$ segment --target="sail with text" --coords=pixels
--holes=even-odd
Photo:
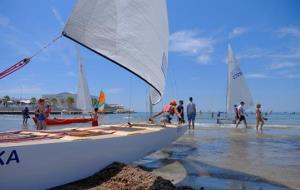
[[[227,104],[226,106],[227,112],[233,112],[233,107],[234,105],[238,105],[241,101],[245,102],[245,108],[248,108],[254,105],[252,97],[249,89],[246,82],[244,74],[241,70],[239,65],[234,55],[230,45],[228,45],[228,74],[227,95]]]

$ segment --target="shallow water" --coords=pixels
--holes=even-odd
[[[300,189],[300,114],[275,113],[267,116],[268,118],[262,134],[257,134],[254,128],[254,115],[248,115],[248,123],[250,123],[250,128],[246,130],[242,124],[237,130],[233,125],[217,125],[215,118],[211,119],[211,113],[205,113],[198,116],[196,122],[196,128],[189,131],[174,143],[167,147],[133,163],[147,168],[155,173],[173,181],[177,185],[187,185],[198,189],[202,187],[208,189]],[[146,113],[137,113],[133,114],[112,114],[101,116],[101,124],[116,123],[122,123],[138,121],[144,121],[148,118]],[[0,115],[0,131],[6,131],[21,130],[22,117],[19,115]],[[56,127],[51,127],[51,129],[56,129],[64,127],[74,127],[91,126],[91,123],[85,123]],[[34,129],[35,127],[31,119],[29,120],[28,129]],[[72,117],[69,114],[62,117]]]

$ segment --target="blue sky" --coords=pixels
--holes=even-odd
[[[189,96],[193,96],[198,108],[205,111],[210,110],[225,110],[227,66],[226,62],[227,44],[230,43],[247,80],[251,92],[255,102],[263,104],[263,110],[284,111],[299,111],[300,101],[300,1],[294,0],[230,0],[224,1],[218,0],[168,0],[168,7],[170,36],[169,57],[169,64],[165,94],[161,103],[154,108],[158,110],[171,99],[183,99],[186,103]],[[23,1],[11,0],[0,0],[0,53],[1,57],[0,72],[27,56],[31,56],[43,46],[60,34],[75,1],[50,0],[46,1],[32,0]],[[44,94],[63,92],[77,92],[77,82],[76,44],[66,38],[61,38],[52,46],[36,57],[25,67],[0,81],[0,97],[6,95],[17,97],[38,97]],[[114,64],[86,49],[81,46],[81,52],[87,76],[91,94],[98,95],[101,89],[105,90],[108,103],[119,103],[139,111],[145,111],[148,104],[147,85],[135,76]]]

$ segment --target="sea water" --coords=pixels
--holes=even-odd
[[[247,119],[250,128],[245,129],[242,122],[237,130],[233,124],[216,124],[216,113],[204,113],[197,114],[195,129],[188,130],[182,137],[163,149],[153,153],[133,163],[135,165],[139,165],[146,168],[154,173],[170,180],[177,185],[187,185],[197,189],[203,187],[206,189],[300,189],[300,113],[273,113],[264,116],[268,118],[266,122],[262,133],[256,133],[255,126],[255,114],[248,114]],[[33,129],[36,127],[30,118],[26,127],[22,125],[22,115],[0,115],[0,131],[9,131]],[[100,124],[121,123],[144,121],[148,119],[148,113],[133,113],[131,114],[109,114],[100,116]],[[49,130],[67,127],[78,127],[91,126],[91,123],[76,124],[54,127],[49,127]],[[57,117],[75,117],[71,115],[54,116]],[[173,122],[177,122],[174,117]]]

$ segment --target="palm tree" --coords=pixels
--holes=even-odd
[[[74,102],[74,98],[70,96],[68,96],[66,102],[67,100],[67,104],[69,108],[71,108]]]
[[[36,98],[34,97],[33,96],[30,100],[30,101],[32,105],[33,108],[36,103]]]
[[[4,97],[4,103],[5,107],[8,107],[8,101],[10,101],[10,97],[7,95],[5,96]]]

